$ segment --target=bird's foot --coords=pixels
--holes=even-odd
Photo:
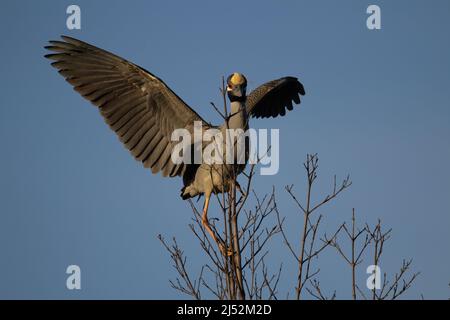
[[[241,188],[240,184],[236,181],[236,186],[238,190],[244,198],[248,196],[247,195],[245,191]]]
[[[227,247],[226,244],[221,241],[222,242],[218,242],[218,245],[221,252],[223,256],[228,257],[233,255],[233,251],[232,249]]]

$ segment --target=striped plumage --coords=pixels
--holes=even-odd
[[[142,68],[114,54],[74,38],[63,36],[61,41],[50,41],[50,45],[45,48],[53,52],[45,57],[53,60],[52,64],[67,81],[85,98],[97,106],[105,121],[116,134],[135,159],[143,163],[144,167],[151,169],[153,173],[161,172],[163,176],[175,177],[179,176],[183,177],[184,189],[191,192],[182,194],[184,199],[203,193],[205,197],[204,219],[206,217],[209,197],[211,193],[221,189],[217,181],[207,181],[213,179],[199,172],[206,168],[204,164],[174,164],[171,159],[171,153],[177,142],[171,142],[171,134],[176,129],[185,128],[192,134],[194,121],[200,121],[204,129],[213,128],[179,97],[159,78]],[[239,118],[229,119],[234,126],[243,128],[248,126],[248,117],[262,118],[284,116],[287,110],[293,110],[293,103],[300,104],[300,96],[305,94],[302,84],[295,77],[285,77],[265,83],[246,96],[246,77],[236,73],[245,82],[234,85],[229,82],[228,93],[230,100],[241,93],[231,105],[239,112]],[[209,227],[206,219],[205,228]]]
[[[186,169],[186,165],[174,165],[170,159],[170,155],[174,144],[170,140],[171,132],[177,128],[185,128],[189,129],[194,121],[203,121],[200,116],[185,103],[169,88],[161,80],[142,68],[115,55],[81,41],[68,37],[63,37],[64,41],[50,41],[50,45],[46,49],[56,52],[45,56],[54,61],[52,64],[67,81],[85,98],[97,106],[106,123],[115,131],[120,140],[136,159],[142,162],[145,168],[150,168],[154,174],[162,170],[163,176],[174,176],[183,175]]]

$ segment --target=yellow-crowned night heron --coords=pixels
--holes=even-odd
[[[218,241],[208,222],[207,213],[211,194],[228,190],[229,168],[219,168],[215,165],[188,163],[174,163],[170,157],[176,143],[170,139],[175,129],[186,129],[191,133],[194,129],[194,121],[200,121],[203,129],[214,128],[205,121],[160,79],[144,69],[111,53],[74,38],[63,36],[63,41],[50,41],[50,45],[44,48],[54,52],[45,56],[55,62],[51,63],[67,81],[85,98],[98,107],[106,122],[134,157],[154,173],[161,172],[164,177],[172,177],[179,176],[183,178],[182,198],[186,199],[199,195],[205,195],[202,220],[203,225],[217,243]],[[300,96],[305,94],[302,84],[294,77],[285,77],[265,83],[246,95],[247,80],[242,74],[234,73],[227,78],[227,93],[231,103],[230,114],[226,125],[215,127],[222,131],[226,128],[247,130],[249,117],[262,118],[284,116],[287,110],[293,110],[293,102],[300,104]],[[239,166],[238,173],[243,170],[243,166]]]

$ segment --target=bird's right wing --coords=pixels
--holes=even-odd
[[[209,127],[204,120],[180,98],[161,80],[142,68],[111,53],[76,39],[63,36],[63,41],[50,41],[50,45],[45,48],[54,52],[45,56],[55,62],[51,63],[67,81],[85,98],[98,107],[106,122],[134,157],[154,173],[162,171],[163,176],[174,176],[183,175],[187,167],[186,163],[174,164],[171,159],[171,154],[176,142],[171,141],[172,131],[183,128],[193,132],[193,121],[201,121],[203,126]]]

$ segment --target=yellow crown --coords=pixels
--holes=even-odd
[[[240,85],[244,83],[245,83],[245,78],[242,74],[235,72],[232,76],[230,80],[230,82],[234,85]]]

